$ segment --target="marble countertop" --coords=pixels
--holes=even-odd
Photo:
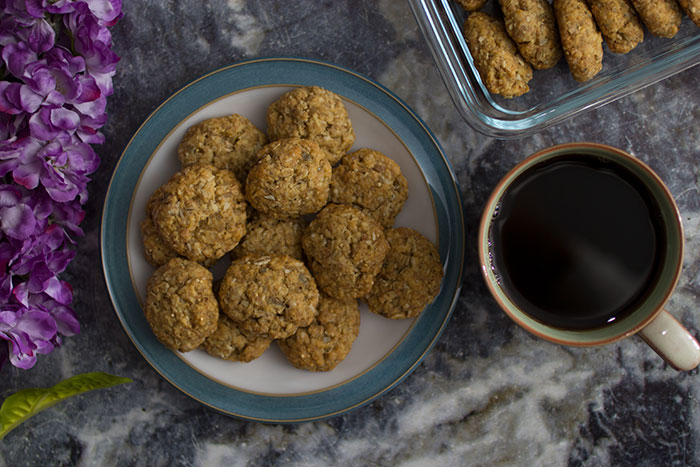
[[[633,153],[656,170],[675,196],[684,221],[687,244],[684,270],[668,308],[696,335],[700,337],[700,258],[700,201],[698,179],[700,175],[700,69],[696,67],[529,137],[507,141],[492,139],[473,131],[457,113],[406,1],[389,0],[302,1],[294,5],[276,0],[124,1],[124,18],[112,29],[116,52],[121,56],[104,133],[108,142],[96,148],[103,162],[91,184],[83,237],[77,256],[63,277],[74,286],[74,304],[83,330],[27,372],[7,365],[0,380],[0,398],[25,387],[45,387],[78,373],[100,370],[134,379],[133,383],[74,397],[30,419],[0,442],[0,466],[33,465],[133,466],[294,465],[622,465],[627,466],[700,465],[700,381],[697,370],[686,373],[673,371],[637,337],[598,348],[569,348],[539,340],[517,327],[501,312],[483,284],[477,265],[476,230],[481,210],[494,184],[523,156],[553,144],[582,140],[606,143]],[[467,242],[462,294],[448,326],[425,361],[395,389],[363,407],[327,420],[290,425],[264,424],[231,418],[194,401],[164,380],[141,356],[123,330],[114,311],[103,279],[99,243],[101,213],[109,181],[123,148],[146,117],[168,96],[202,74],[245,58],[283,55],[302,56],[329,61],[362,73],[388,87],[416,111],[436,135],[453,166],[463,195]]]

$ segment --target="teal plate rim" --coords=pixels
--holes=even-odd
[[[414,370],[435,344],[447,324],[459,298],[464,262],[465,229],[460,193],[453,170],[438,141],[424,122],[395,94],[380,84],[356,72],[325,61],[294,57],[267,57],[240,61],[205,75],[185,86],[160,105],[141,125],[125,148],[114,170],[105,199],[101,223],[100,246],[105,281],[116,313],[130,340],[150,365],[172,385],[197,401],[226,414],[243,419],[274,423],[292,423],[329,418],[369,403],[392,389]],[[230,93],[264,85],[318,85],[331,90],[368,109],[395,132],[413,155],[423,173],[432,196],[437,217],[439,250],[445,271],[441,292],[417,319],[410,331],[389,354],[369,370],[343,384],[308,394],[290,395],[268,395],[239,391],[208,378],[194,369],[155,339],[146,321],[130,277],[127,256],[127,224],[132,196],[147,160],[173,128],[199,108]]]

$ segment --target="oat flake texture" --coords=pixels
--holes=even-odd
[[[268,141],[266,135],[252,124],[246,117],[236,114],[226,116],[210,118],[194,125],[189,128],[179,145],[177,150],[179,159],[183,167],[196,163],[211,164],[218,168],[231,170],[243,184],[248,172],[257,160],[257,153]]]
[[[340,164],[332,170],[330,202],[338,204],[348,204],[358,208],[375,219],[386,228],[392,227],[408,196],[408,184],[397,163],[382,153],[373,149],[362,148],[343,157]]]
[[[379,271],[389,248],[381,225],[375,220],[356,208],[347,205],[329,204],[315,218],[303,234],[302,245],[312,272],[320,289],[332,297],[344,300],[362,297],[370,291],[376,275]]]
[[[359,334],[360,320],[360,313],[357,300],[340,301],[321,293],[316,319],[308,326],[301,328],[291,337],[278,341],[279,346],[289,362],[297,368],[313,371],[329,371],[336,367],[349,353],[353,343]]]
[[[415,317],[436,297],[439,292],[443,275],[443,271],[438,251],[432,243],[418,232],[406,227],[387,230],[386,235],[390,248],[383,265],[375,281],[372,289],[366,298],[370,311],[392,319],[398,319]]]
[[[216,330],[219,313],[219,307],[212,289],[212,274],[204,267],[194,262],[180,258],[174,258],[156,270],[147,283],[146,296],[145,316],[155,336],[167,347],[177,351],[186,352],[196,348],[211,334]]]
[[[242,331],[236,322],[223,313],[220,313],[218,324],[216,331],[205,339],[201,346],[201,348],[211,355],[220,358],[232,361],[249,362],[257,358],[264,353],[270,345],[272,340],[266,337],[248,333]]]
[[[258,155],[259,161],[250,171],[246,181],[245,192],[246,198],[255,209],[277,218],[297,217],[318,212],[328,201],[331,177],[331,167],[323,150],[313,141],[296,138],[290,138],[272,142],[263,148]]]
[[[160,235],[178,254],[194,261],[210,264],[233,249],[245,233],[246,213],[246,205],[240,183],[231,171],[204,164],[194,164],[184,168],[173,176],[166,184],[156,191],[157,198],[152,199],[149,203],[154,224]]]
[[[235,321],[243,331],[275,339],[289,337],[301,326],[306,326],[311,323],[317,311],[319,294],[315,281],[303,262],[287,256],[268,256],[248,255],[232,262],[223,279],[219,291],[219,298],[222,311]]]
[[[354,131],[346,109],[340,97],[331,91],[317,86],[297,88],[286,93],[278,100],[269,106],[267,112],[267,131],[271,140],[295,137],[313,140],[328,153],[329,162],[334,165],[352,146],[355,140]]]

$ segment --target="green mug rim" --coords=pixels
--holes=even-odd
[[[634,334],[640,330],[655,318],[664,308],[675,288],[679,279],[683,264],[684,236],[681,216],[677,205],[667,186],[651,168],[628,152],[605,144],[588,142],[573,142],[552,146],[533,153],[514,166],[499,182],[491,193],[483,210],[478,231],[479,261],[482,275],[491,294],[504,312],[520,326],[534,335],[555,343],[574,346],[595,346],[614,342]],[[663,214],[667,235],[667,241],[670,246],[662,271],[661,276],[648,296],[632,313],[616,322],[599,328],[583,330],[574,330],[555,327],[537,320],[528,315],[512,302],[508,296],[498,284],[489,257],[489,232],[494,211],[505,191],[522,172],[540,162],[566,154],[576,153],[608,157],[621,162],[640,178],[650,189]]]

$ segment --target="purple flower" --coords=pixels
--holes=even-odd
[[[33,234],[37,225],[37,221],[32,208],[23,202],[21,191],[17,188],[10,185],[2,185],[0,188],[0,227],[5,235],[11,238],[18,239],[24,239]]]
[[[0,367],[8,360],[15,366],[26,369],[34,366],[38,354],[50,352],[61,343],[62,337],[79,333],[80,327],[72,306],[73,294],[70,285],[59,277],[75,256],[76,239],[84,234],[80,226],[85,214],[82,205],[86,202],[89,177],[99,166],[99,159],[90,145],[105,142],[100,129],[106,122],[106,97],[113,92],[112,81],[118,59],[111,49],[111,35],[108,29],[121,17],[121,0],[0,0],[0,58],[4,74],[0,79],[0,338],[7,345],[0,345]]]
[[[106,97],[113,93],[112,78],[116,70],[116,64],[120,58],[111,50],[111,35],[108,29],[97,21],[94,17],[76,12],[64,16],[64,25],[73,35],[75,52],[84,58],[88,72],[95,80],[99,88]]]
[[[103,26],[113,26],[122,15],[121,10],[122,3],[121,0],[25,0],[28,13],[37,18],[41,18],[45,13],[62,14],[71,13],[77,11],[86,14],[93,15]]]
[[[36,353],[47,353],[54,349],[54,344],[50,341],[56,336],[57,328],[56,321],[50,313],[38,309],[34,310],[15,306],[8,306],[0,311],[0,338],[9,342],[10,346],[10,360],[13,365],[25,369],[31,368],[36,363]]]
[[[40,107],[42,100],[41,96],[36,93],[28,86],[24,84],[14,82],[0,81],[0,111],[8,114],[15,115],[23,113],[33,113]]]

